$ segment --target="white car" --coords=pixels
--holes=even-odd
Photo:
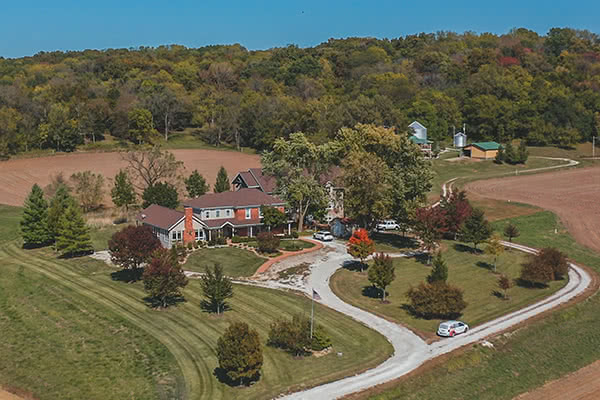
[[[314,232],[313,238],[316,239],[323,241],[333,241],[334,238],[332,234],[328,231],[319,231],[315,233]]]
[[[437,333],[439,336],[452,337],[459,334],[466,333],[469,329],[468,325],[463,322],[451,320],[451,321],[442,322],[439,326]]]
[[[400,228],[395,220],[385,220],[383,221],[382,221],[376,225],[376,229],[380,231],[393,230],[397,230]]]

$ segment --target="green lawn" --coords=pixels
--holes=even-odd
[[[448,282],[464,290],[464,298],[468,305],[461,318],[472,327],[523,307],[549,295],[564,285],[566,281],[552,282],[547,289],[533,289],[516,286],[509,290],[510,300],[504,300],[497,295],[498,288],[497,283],[500,272],[514,279],[518,278],[525,257],[524,253],[516,251],[506,251],[499,259],[497,267],[498,274],[493,274],[492,258],[484,254],[472,253],[470,248],[460,243],[445,241],[443,254],[448,266],[449,272]],[[331,288],[342,300],[412,328],[425,334],[434,334],[441,320],[435,319],[427,320],[413,316],[406,308],[407,302],[406,293],[411,286],[415,286],[424,281],[432,267],[426,264],[426,257],[394,258],[396,280],[387,288],[389,304],[380,303],[379,292],[373,290],[366,273],[345,269],[339,270],[331,279]]]
[[[185,302],[164,311],[151,310],[143,300],[145,296],[141,282],[131,284],[111,279],[112,269],[101,262],[88,258],[66,260],[57,258],[50,249],[23,250],[16,239],[0,244],[2,275],[0,282],[0,355],[0,385],[19,388],[30,392],[38,399],[166,399],[177,398],[200,399],[259,399],[272,398],[285,391],[311,386],[348,376],[379,364],[392,354],[392,348],[384,337],[351,319],[320,305],[314,307],[317,321],[325,326],[333,341],[334,352],[321,358],[312,357],[297,359],[278,349],[264,347],[264,363],[261,381],[248,388],[233,388],[218,381],[213,374],[217,362],[215,354],[216,341],[232,321],[245,321],[259,331],[262,343],[266,342],[269,326],[277,318],[310,312],[311,299],[278,291],[235,285],[229,311],[219,317],[206,313],[201,306],[202,298],[199,282],[193,279],[185,290]],[[13,230],[21,212],[18,208],[0,207],[0,221],[11,221]],[[3,226],[3,233],[16,233]]]
[[[555,312],[544,318],[505,335],[500,335],[490,339],[495,347],[490,349],[475,345],[464,352],[450,355],[448,359],[416,376],[401,382],[377,395],[367,394],[356,397],[383,400],[399,399],[420,400],[436,400],[442,398],[455,398],[457,392],[463,400],[510,400],[519,394],[543,385],[547,381],[559,378],[600,359],[600,319],[597,314],[600,307],[600,297],[596,295],[577,305]],[[536,247],[553,246],[565,252],[573,259],[600,272],[600,257],[590,250],[576,243],[552,213],[546,211],[510,219],[521,229],[521,235],[515,242]],[[508,221],[498,221],[493,225],[501,230]],[[554,233],[555,227],[559,233]]]
[[[226,275],[232,277],[246,277],[251,276],[255,273],[259,266],[263,264],[266,259],[258,256],[249,251],[231,247],[224,247],[211,249],[205,248],[194,251],[189,257],[183,268],[187,270],[199,272],[204,272],[206,267],[212,267],[215,263],[219,263],[223,268]]]
[[[417,249],[419,247],[417,242],[414,238],[402,235],[396,232],[381,233],[377,232],[371,235],[371,237],[375,244],[375,251],[388,253],[403,252]]]
[[[107,225],[96,227],[91,227],[90,232],[90,236],[92,243],[92,245],[95,251],[108,250],[108,244],[113,234],[119,231],[127,226],[129,224],[125,223],[124,224],[114,225]]]
[[[280,241],[279,250],[292,251],[296,251],[308,248],[311,248],[315,246],[315,244],[307,241],[292,239],[284,239]],[[255,241],[245,242],[245,244],[250,247],[257,247],[258,243]]]

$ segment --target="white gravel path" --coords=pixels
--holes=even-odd
[[[289,400],[307,399],[336,399],[398,378],[416,369],[426,361],[466,345],[480,341],[489,336],[495,334],[563,303],[582,293],[591,284],[591,277],[581,268],[572,263],[569,273],[569,281],[566,286],[547,298],[530,306],[471,329],[468,333],[452,338],[444,339],[429,345],[409,330],[397,324],[392,323],[365,311],[345,303],[334,294],[329,286],[329,279],[337,269],[341,268],[343,263],[351,260],[342,244],[333,242],[330,246],[336,251],[330,252],[327,259],[312,268],[308,281],[308,286],[302,289],[309,295],[314,287],[321,297],[320,302],[361,322],[384,335],[394,346],[394,355],[380,365],[361,374],[282,397]],[[504,242],[506,246],[531,253],[537,250],[515,244]]]

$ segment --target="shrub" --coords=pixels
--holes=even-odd
[[[212,240],[208,240],[207,243],[208,246],[213,247],[216,245],[216,239],[210,239]]]
[[[194,249],[194,242],[188,242],[187,245],[187,249],[191,251],[192,250]]]
[[[261,252],[268,253],[272,253],[276,252],[280,244],[280,239],[271,232],[263,232],[257,235],[258,249]]]
[[[225,237],[218,237],[216,240],[216,244],[219,245],[226,245],[227,243],[227,241]]]
[[[297,230],[293,230],[291,233],[292,238],[297,239],[299,236],[299,234]]]
[[[247,236],[235,236],[231,238],[232,243],[246,243],[251,241],[255,239]]]
[[[314,326],[312,341],[310,337],[310,318],[298,314],[293,316],[291,320],[285,319],[280,319],[271,324],[268,341],[268,345],[284,349],[297,356],[306,354],[310,350],[320,351],[331,346],[331,340],[326,333],[323,327],[319,325]]]
[[[455,318],[459,316],[467,305],[463,298],[463,293],[461,289],[442,282],[437,282],[433,284],[423,283],[416,287],[412,287],[406,294],[409,299],[412,312],[416,315],[427,319],[434,318]]]
[[[254,380],[260,379],[260,372],[263,362],[262,348],[260,344],[259,334],[255,330],[251,330],[246,323],[236,322],[229,326],[223,335],[218,339],[217,346],[217,355],[219,362],[219,366],[226,374],[229,379],[238,384],[247,384]]]
[[[528,262],[524,263],[522,269],[520,279],[522,281],[530,286],[547,286],[547,283],[553,279],[554,275],[552,268],[549,264],[544,263],[538,256],[530,256]]]
[[[555,248],[543,248],[537,256],[544,263],[550,266],[553,272],[553,276],[554,280],[560,280],[564,278],[564,276],[568,274],[568,269],[569,267],[566,255],[557,249]]]
[[[331,339],[326,333],[324,329],[320,324],[314,328],[313,334],[313,338],[310,345],[311,350],[316,351],[321,351],[330,347],[331,347],[332,343]]]

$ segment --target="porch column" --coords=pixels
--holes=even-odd
[[[251,225],[249,228],[249,237],[252,237],[253,235],[253,228]]]
[[[208,237],[209,239],[207,240],[211,241],[212,240],[211,235],[211,230],[208,230]]]
[[[288,222],[288,235],[291,235],[291,223]]]
[[[235,228],[232,228],[232,237],[236,236],[235,235]]]

